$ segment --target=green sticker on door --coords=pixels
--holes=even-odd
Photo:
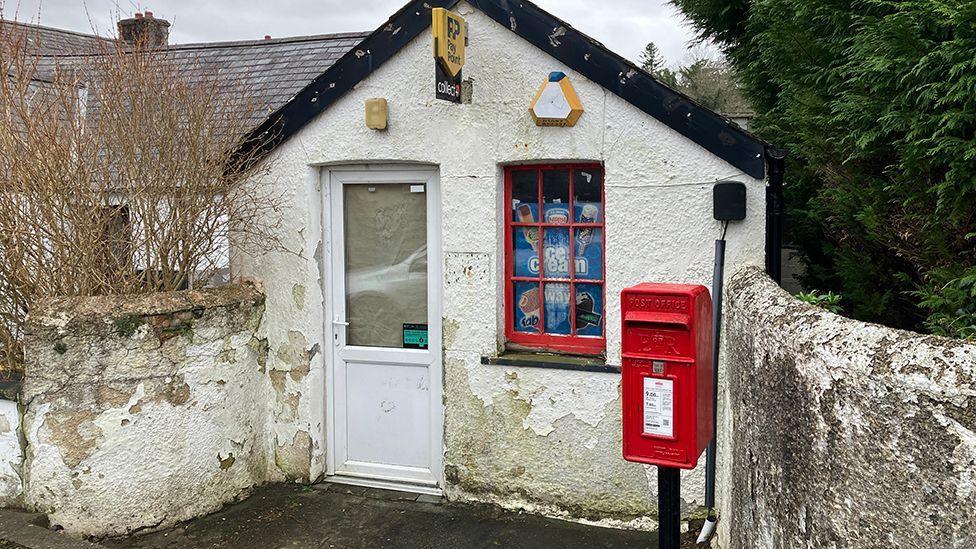
[[[409,349],[428,349],[429,338],[428,335],[428,324],[404,324],[403,326],[403,347]]]

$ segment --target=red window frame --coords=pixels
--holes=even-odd
[[[509,166],[505,168],[505,293],[506,337],[508,342],[527,348],[546,351],[555,351],[586,355],[603,355],[606,347],[606,250],[607,236],[605,228],[606,203],[605,196],[606,181],[604,167],[600,164],[589,163],[577,164],[562,164]],[[599,279],[577,279],[575,272],[575,229],[588,227],[602,231],[603,245],[603,277]],[[581,284],[599,285],[603,292],[603,319],[600,337],[572,335],[576,332],[575,298],[577,281]],[[568,224],[545,223],[543,212],[543,182],[542,173],[547,170],[569,171],[569,201],[570,219]],[[575,198],[574,177],[577,170],[599,171],[601,178],[600,200],[601,206],[599,222],[591,223],[576,223],[575,218]],[[545,333],[545,295],[544,287],[545,283],[566,283],[570,285],[571,306],[570,319],[571,327],[569,335]],[[544,246],[544,231],[548,228],[568,229],[570,236],[570,278],[550,278],[545,276],[543,252]],[[514,285],[517,282],[539,283],[540,292],[539,333],[520,332],[515,329]],[[540,265],[538,277],[517,277],[514,272],[514,230],[521,227],[538,227],[540,243],[538,249]],[[513,173],[534,170],[538,184],[538,221],[531,223],[514,221],[513,198]]]

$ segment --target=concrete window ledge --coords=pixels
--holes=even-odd
[[[620,374],[621,370],[620,366],[607,364],[602,358],[590,357],[581,357],[541,353],[521,352],[507,352],[495,357],[485,356],[481,357],[481,364],[488,365],[539,368]]]

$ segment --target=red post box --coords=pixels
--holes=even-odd
[[[623,330],[622,347],[623,453],[626,460],[673,468],[692,469],[714,435],[712,395],[712,304],[708,290],[703,286],[645,283],[623,290],[621,297]]]

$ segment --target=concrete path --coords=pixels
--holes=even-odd
[[[47,527],[47,519],[45,515],[29,513],[8,509],[0,509],[0,549],[98,549],[97,545],[52,530]]]
[[[448,503],[436,498],[386,491],[324,484],[314,487],[272,485],[258,489],[249,499],[215,514],[170,530],[128,539],[102,542],[106,546],[162,549],[221,548],[325,548],[329,549],[390,548],[456,549],[467,548],[588,548],[656,548],[657,540],[654,533],[598,528],[521,513],[504,511],[494,506]]]

